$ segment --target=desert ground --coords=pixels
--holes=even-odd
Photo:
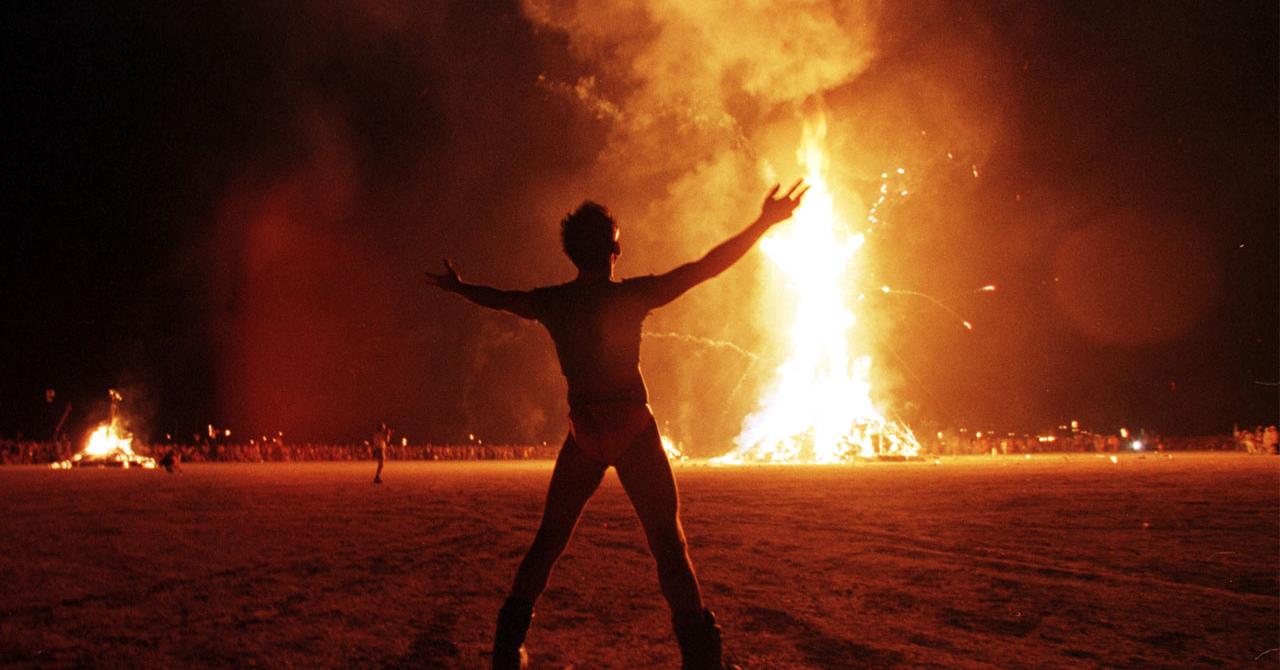
[[[745,668],[1085,668],[1280,667],[1280,458],[1237,454],[1122,455],[1117,463],[1092,455],[945,458],[939,463],[885,463],[824,467],[718,467],[694,463],[677,464],[685,524],[708,604],[721,619],[729,652]],[[493,620],[514,569],[537,524],[551,463],[543,462],[390,462],[381,487],[371,485],[372,463],[187,464],[183,473],[86,469],[62,472],[27,465],[1,468],[0,665],[8,667],[264,667],[485,668]],[[588,507],[539,607],[528,641],[533,668],[678,668],[678,653],[641,530],[612,472]]]

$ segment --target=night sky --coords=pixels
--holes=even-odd
[[[614,11],[600,3],[366,2],[8,4],[4,22],[4,163],[0,434],[47,437],[68,401],[75,431],[104,416],[107,387],[121,388],[134,429],[147,438],[191,434],[211,422],[246,435],[282,431],[290,441],[361,439],[382,419],[415,441],[555,442],[565,433],[564,389],[547,336],[535,324],[477,308],[427,287],[421,273],[449,255],[467,280],[521,289],[570,279],[574,271],[558,249],[557,221],[586,197],[609,204],[622,227],[621,276],[658,272],[695,257],[751,220],[768,185],[762,164],[785,180],[801,174],[791,159],[805,119],[824,112],[839,197],[872,200],[882,171],[905,165],[908,196],[887,206],[854,289],[865,292],[881,400],[912,426],[1034,431],[1074,419],[1099,430],[1144,427],[1172,434],[1202,434],[1277,420],[1280,337],[1277,5],[1273,2],[1126,3],[1018,2],[821,3],[807,10],[653,6]],[[770,315],[757,307],[764,260],[757,254],[651,318],[642,360],[660,425],[699,456],[725,451],[767,377],[731,346],[774,357]],[[926,300],[878,292],[882,284],[936,296],[975,326],[972,332]]]

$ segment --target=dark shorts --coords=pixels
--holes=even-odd
[[[649,407],[646,403],[631,401],[615,402],[601,402],[577,405],[570,410],[571,433],[576,444],[583,454],[592,460],[610,466],[649,428],[656,430],[656,423]]]

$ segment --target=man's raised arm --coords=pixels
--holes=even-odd
[[[445,259],[445,271],[440,273],[425,272],[428,283],[449,292],[456,293],[476,304],[493,309],[506,311],[528,319],[534,319],[533,300],[527,291],[516,291],[502,290],[480,284],[468,284],[462,281],[450,261]]]
[[[799,180],[784,195],[777,196],[780,187],[776,183],[766,196],[759,217],[744,230],[716,246],[700,259],[680,266],[667,273],[653,278],[656,302],[655,307],[668,303],[694,286],[723,272],[744,256],[757,241],[773,226],[791,217],[809,187]]]

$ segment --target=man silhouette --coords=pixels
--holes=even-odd
[[[540,527],[515,576],[509,596],[499,614],[493,650],[493,669],[524,669],[527,665],[524,641],[536,601],[547,585],[551,570],[568,543],[583,507],[598,487],[607,468],[612,465],[641,522],[657,567],[661,590],[670,608],[685,670],[723,669],[720,631],[710,610],[705,609],[680,522],[678,492],[647,399],[646,388],[638,365],[642,322],[649,312],[674,300],[692,287],[723,272],[742,257],[770,227],[791,217],[808,187],[797,181],[782,197],[776,184],[765,197],[759,217],[747,228],[712,249],[705,256],[661,275],[650,275],[618,281],[612,276],[620,251],[618,226],[605,208],[588,200],[561,222],[562,247],[579,272],[569,283],[526,291],[503,290],[464,282],[447,259],[443,273],[425,273],[429,283],[485,307],[507,311],[542,323],[550,332],[568,388],[571,426],[553,470]]]
[[[391,430],[385,422],[380,422],[374,432],[371,443],[372,453],[377,465],[373,484],[382,484],[381,475],[383,470],[391,434]]]

